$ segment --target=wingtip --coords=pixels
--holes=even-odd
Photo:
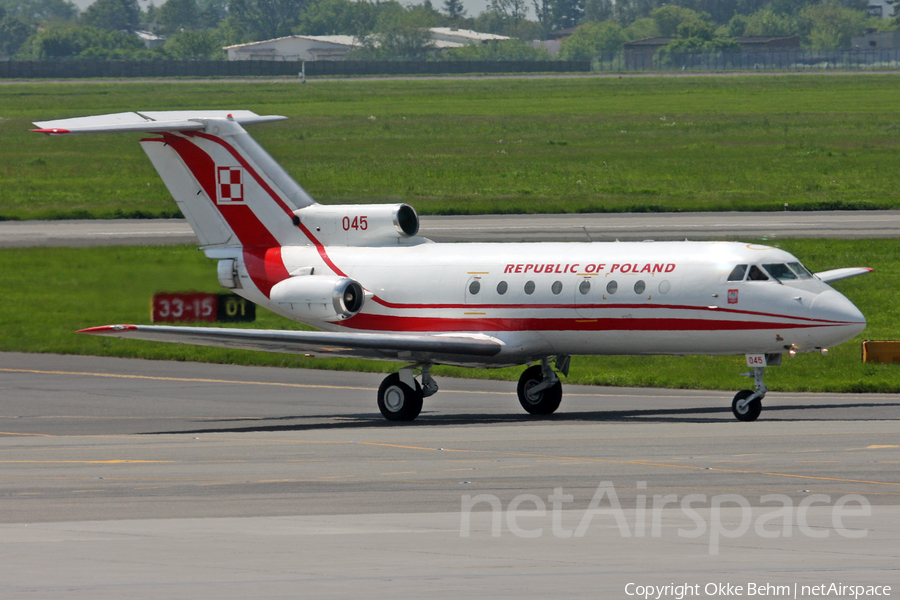
[[[94,327],[78,330],[77,333],[92,334],[98,335],[114,333],[122,331],[132,331],[137,329],[137,326],[133,325],[123,325],[111,325]]]
[[[71,133],[70,130],[57,128],[42,128],[40,129],[34,129],[28,130],[31,132],[48,134],[49,135],[62,134],[66,134]]]

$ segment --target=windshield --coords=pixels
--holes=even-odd
[[[747,265],[736,265],[729,275],[727,279],[729,281],[742,281],[747,269]]]
[[[787,265],[798,275],[800,279],[809,279],[813,278],[812,273],[807,269],[799,262],[792,262]]]
[[[765,264],[761,266],[774,278],[780,281],[793,280],[798,279],[797,275],[785,264],[778,263],[780,264]]]
[[[765,281],[770,278],[756,265],[751,265],[748,273],[747,280],[750,281]]]

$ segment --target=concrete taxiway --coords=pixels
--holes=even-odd
[[[900,592],[900,401],[896,395],[769,394],[760,421],[740,424],[730,415],[730,392],[567,387],[561,411],[549,418],[529,418],[518,406],[512,382],[445,379],[417,422],[393,425],[382,420],[373,402],[380,375],[11,353],[0,355],[0,598],[366,598],[551,597],[630,598],[628,585],[698,585],[696,597],[726,597],[719,585],[742,586],[738,596],[748,597],[750,584],[777,591],[823,584],[893,586],[892,597]]]
[[[426,216],[421,218],[420,234],[438,242],[622,241],[703,239],[775,239],[797,237],[858,239],[863,238],[900,238],[900,211],[822,211],[816,212],[611,214],[531,215]],[[21,221],[0,222],[0,247],[196,244],[198,240],[184,219],[144,220]]]

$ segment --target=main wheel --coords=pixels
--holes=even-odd
[[[518,397],[521,405],[528,413],[536,415],[549,415],[556,411],[562,401],[562,387],[559,381],[548,388],[535,392],[534,388],[544,381],[543,371],[541,365],[535,365],[525,370],[519,380],[517,388]]]
[[[740,390],[735,396],[732,403],[732,410],[735,417],[741,421],[755,421],[760,415],[762,407],[760,397],[748,403],[741,410],[738,406],[738,403],[753,395],[753,391],[749,390]]]
[[[423,405],[423,394],[420,384],[415,380],[415,390],[401,381],[399,374],[395,373],[385,378],[379,387],[377,404],[383,416],[389,421],[412,421],[419,415]]]

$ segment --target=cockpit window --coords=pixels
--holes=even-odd
[[[748,272],[747,281],[765,281],[770,278],[756,265],[751,265]]]
[[[793,280],[797,280],[797,275],[785,264],[764,264],[763,267],[772,277],[780,281]]]
[[[799,262],[792,262],[787,265],[798,275],[800,279],[809,279],[813,278],[812,273],[807,269]]]
[[[727,278],[728,281],[742,281],[746,272],[748,265],[736,265]]]

